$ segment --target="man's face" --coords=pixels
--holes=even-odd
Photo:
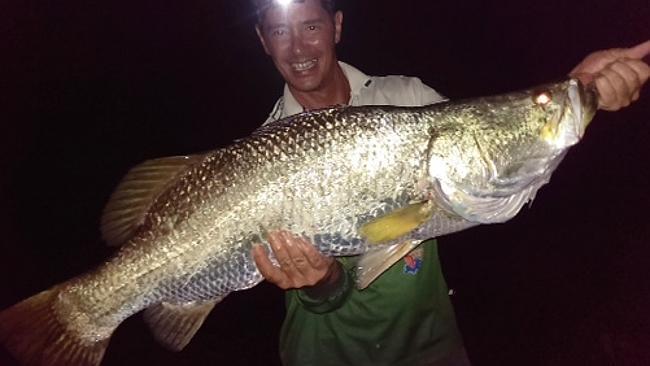
[[[319,0],[306,0],[302,2],[292,2],[286,6],[276,5],[267,10],[261,25],[257,28],[258,34],[266,52],[272,59],[275,65],[289,86],[298,91],[307,92],[319,90],[333,77],[336,66],[335,46],[340,40],[342,17],[341,13],[337,12],[334,18],[322,7]]]

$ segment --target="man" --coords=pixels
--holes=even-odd
[[[427,241],[382,275],[364,291],[354,289],[354,258],[333,259],[323,256],[302,238],[283,231],[269,234],[269,241],[280,266],[273,266],[262,246],[255,247],[253,254],[259,269],[266,279],[287,291],[287,313],[280,337],[280,355],[285,365],[469,365],[440,267],[435,240]],[[335,10],[333,0],[254,0],[258,15],[257,32],[263,47],[286,82],[283,95],[276,104],[267,122],[273,121],[307,110],[342,104],[360,105],[369,104],[421,105],[442,101],[443,97],[417,79],[396,76],[370,77],[351,66],[337,60],[335,48],[341,37],[343,14]],[[593,82],[599,91],[601,109],[616,110],[626,106],[639,97],[639,91],[650,75],[649,67],[640,59],[650,52],[650,40],[634,48],[602,51],[590,55],[570,73],[586,82]]]

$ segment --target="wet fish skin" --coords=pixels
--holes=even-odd
[[[250,255],[254,243],[265,243],[265,232],[282,228],[307,237],[327,256],[356,255],[388,248],[406,240],[420,241],[483,223],[503,222],[513,217],[546,181],[569,147],[578,142],[594,112],[596,96],[576,81],[565,81],[505,95],[419,107],[366,106],[332,108],[300,114],[262,128],[227,147],[203,155],[158,159],[135,168],[118,188],[107,207],[103,223],[103,235],[110,244],[122,247],[105,265],[41,293],[0,313],[0,342],[28,365],[98,365],[112,332],[126,318],[146,308],[155,335],[170,348],[181,348],[188,342],[214,304],[233,291],[249,288],[263,280]],[[413,230],[396,236],[389,227],[387,239],[375,240],[360,233],[362,228],[408,211],[407,222],[417,224]],[[179,341],[168,334],[179,328]],[[407,210],[415,203],[423,205],[418,210]]]

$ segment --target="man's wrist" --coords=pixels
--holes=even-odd
[[[328,272],[319,283],[313,286],[304,288],[303,290],[308,297],[317,300],[324,300],[339,292],[344,280],[343,268],[340,262],[335,259],[330,266]]]

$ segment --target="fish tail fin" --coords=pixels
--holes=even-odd
[[[0,343],[21,363],[26,365],[53,366],[68,366],[72,365],[85,366],[99,366],[111,335],[104,337],[95,337],[90,339],[70,330],[70,325],[57,316],[55,306],[59,298],[60,291],[57,286],[33,296],[5,310],[0,313]]]

